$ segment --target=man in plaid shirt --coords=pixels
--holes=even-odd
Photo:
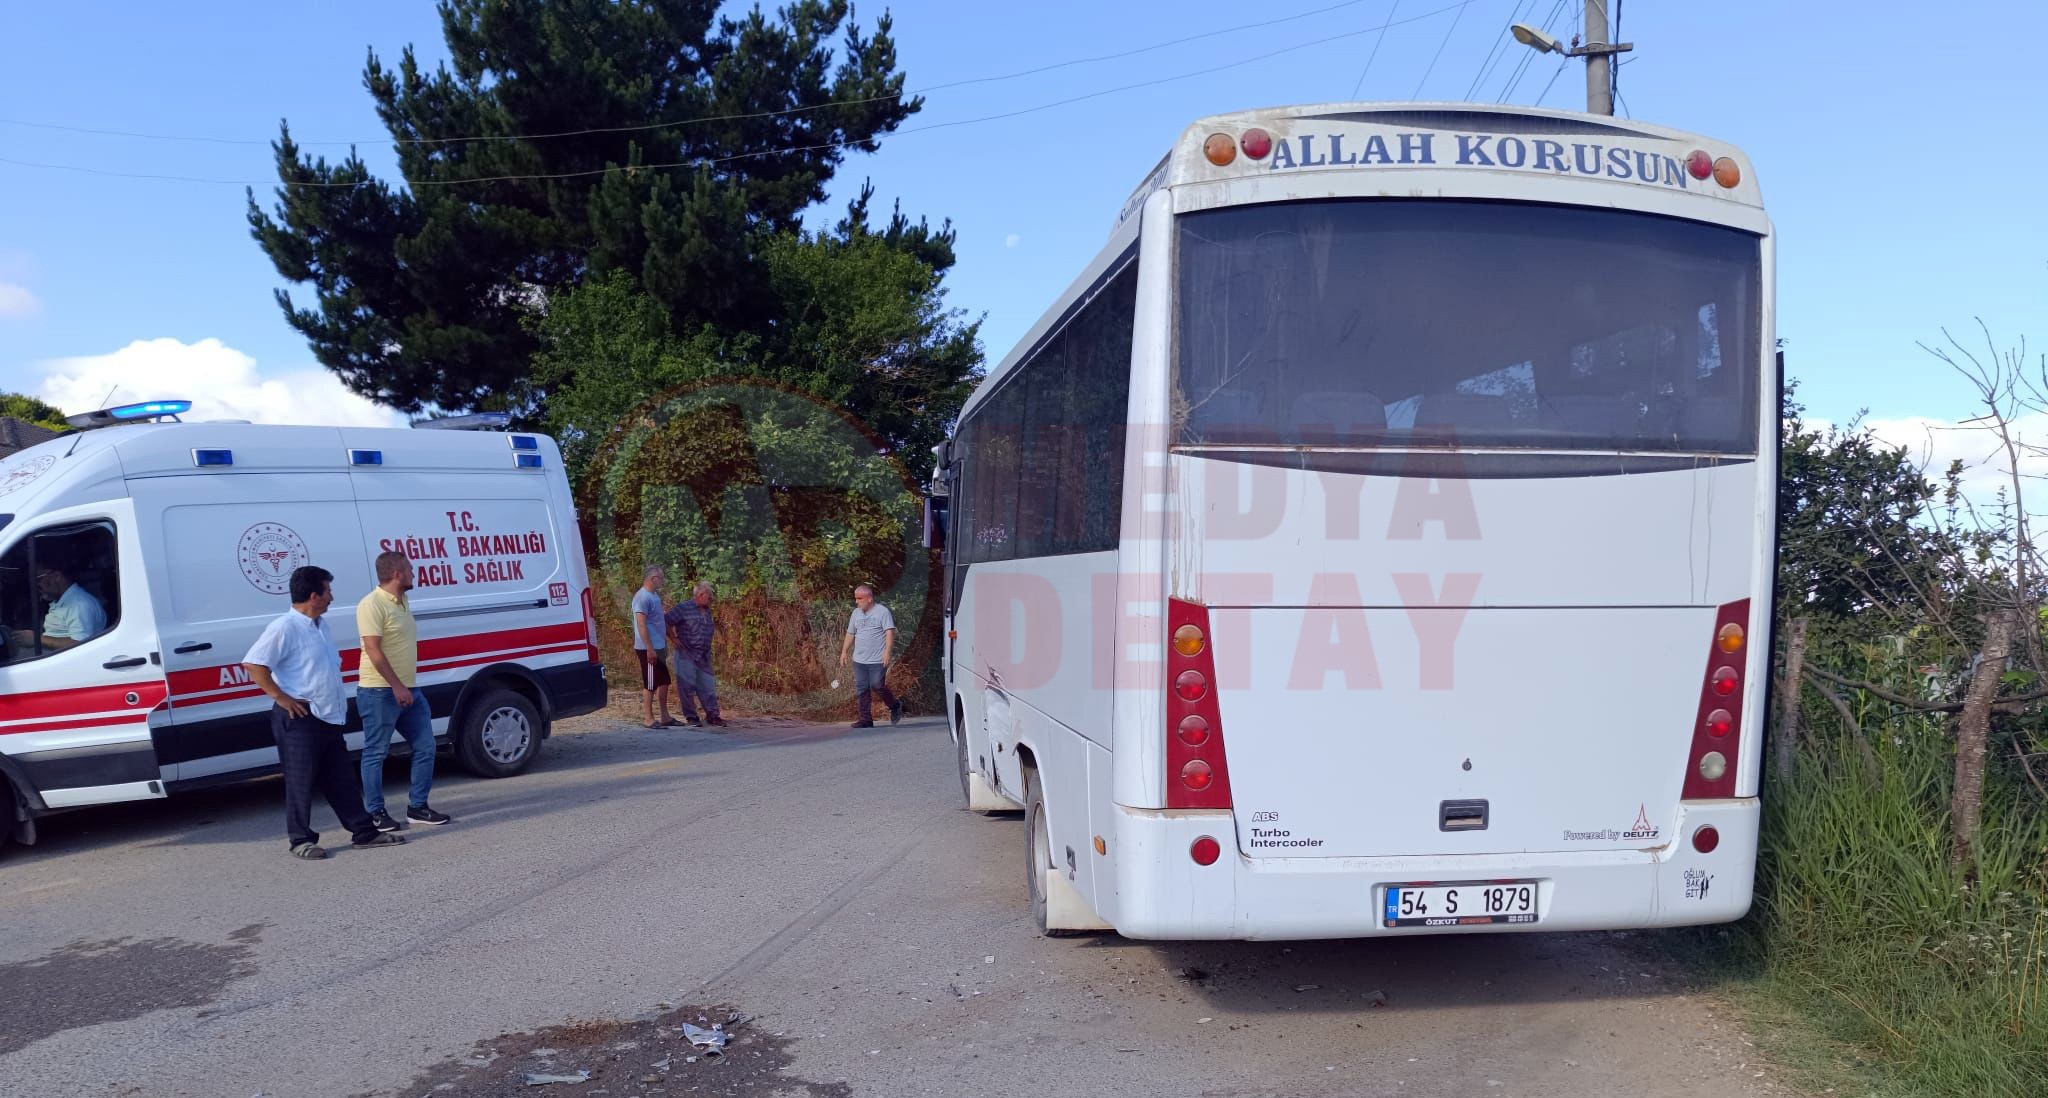
[[[715,727],[727,726],[719,713],[715,680],[712,670],[712,646],[717,627],[711,611],[713,591],[711,583],[700,581],[695,585],[691,599],[681,601],[666,613],[666,622],[674,653],[674,676],[678,698],[684,719],[694,726],[701,727],[706,723]],[[698,719],[699,703],[705,720]]]

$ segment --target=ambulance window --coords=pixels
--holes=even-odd
[[[117,542],[112,524],[92,523],[45,529],[26,536],[0,555],[0,625],[5,627],[4,664],[29,661],[83,646],[114,628],[120,617]]]

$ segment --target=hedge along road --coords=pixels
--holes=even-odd
[[[0,1092],[43,1095],[308,1095],[514,1094],[528,1071],[594,1078],[525,1094],[915,1094],[1724,1096],[1781,1093],[1742,1039],[1739,1017],[1657,972],[1653,936],[1508,936],[1293,943],[1139,943],[1114,936],[1042,940],[1029,927],[1018,820],[965,814],[943,723],[930,718],[859,732],[746,718],[730,733],[651,731],[592,716],[560,728],[534,772],[504,782],[447,777],[434,800],[457,824],[413,831],[408,845],[305,863],[286,856],[275,780],[45,819],[41,846],[0,855]],[[688,1063],[679,1025],[727,1018],[746,1014],[725,1057]],[[323,806],[315,827],[342,836]],[[402,796],[402,765],[386,776]]]

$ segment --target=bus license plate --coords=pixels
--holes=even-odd
[[[1537,881],[1532,881],[1464,882],[1445,884],[1398,884],[1386,886],[1383,925],[1388,928],[1409,927],[1446,927],[1501,924],[1533,924],[1541,918],[1541,894]]]

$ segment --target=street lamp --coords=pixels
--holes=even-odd
[[[1513,23],[1510,29],[1517,41],[1540,52],[1566,53],[1566,49],[1558,39],[1545,33],[1541,30],[1524,23]]]

